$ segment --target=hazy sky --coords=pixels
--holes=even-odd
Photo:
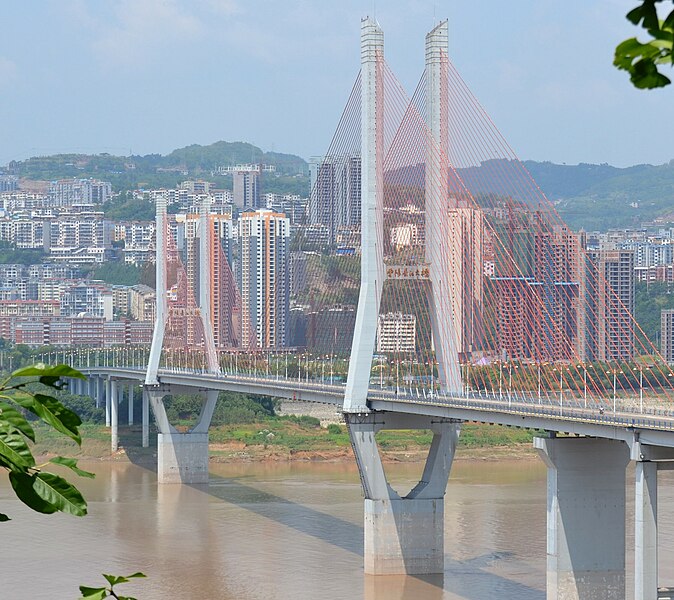
[[[620,166],[646,162],[658,164],[674,159],[674,87],[648,92],[633,90],[626,73],[614,70],[611,57],[616,43],[638,32],[623,17],[637,0],[456,0],[449,1],[379,0],[17,0],[0,2],[0,164],[34,155],[62,152],[163,153],[192,143],[207,144],[219,140],[252,142],[261,147],[308,157],[325,151],[359,69],[360,17],[374,12],[386,35],[386,60],[411,92],[423,69],[425,33],[441,18],[450,18],[450,57],[520,158],[561,162],[606,162]]]

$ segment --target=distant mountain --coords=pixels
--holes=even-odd
[[[207,146],[191,145],[174,151],[167,155],[153,154],[148,155],[116,156],[108,154],[89,155],[79,154],[64,154],[36,157],[21,161],[12,161],[7,168],[8,172],[22,178],[34,180],[50,180],[72,177],[92,177],[111,181],[115,190],[122,191],[141,188],[173,187],[178,183],[190,178],[200,178],[207,179],[225,187],[231,187],[231,178],[211,175],[216,168],[249,163],[261,163],[276,167],[276,173],[265,178],[265,191],[281,193],[296,193],[306,196],[308,192],[308,164],[300,156],[275,152],[266,152],[249,143],[220,141]]]
[[[674,222],[674,160],[667,164],[657,166],[639,165],[626,168],[618,168],[605,164],[560,165],[547,162],[525,161],[524,166],[567,224],[573,229],[599,230],[633,227],[650,221]],[[502,160],[489,160],[476,167],[458,169],[458,173],[472,194],[484,194],[493,193],[518,197],[519,176],[515,176],[515,172],[521,169],[518,163]]]
[[[613,227],[620,228],[637,226],[645,222],[674,222],[674,159],[666,164],[656,166],[650,165],[640,165],[624,168],[618,168],[607,165],[596,165],[582,164],[573,166],[559,165],[547,162],[526,161],[524,165],[550,201],[554,202],[562,218],[574,229],[603,230]]]
[[[264,190],[270,192],[309,195],[308,163],[297,155],[263,151],[250,143],[221,141],[205,146],[193,144],[164,155],[129,156],[64,154],[10,162],[7,170],[20,177],[35,180],[50,180],[69,177],[94,177],[111,181],[115,190],[171,187],[188,178],[205,178],[224,188],[231,187],[231,178],[210,175],[218,167],[246,163],[261,163],[276,166],[276,174],[265,177]],[[604,164],[559,165],[549,162],[524,161],[524,165],[550,201],[554,203],[561,216],[572,229],[602,230],[612,227],[633,227],[649,221],[674,222],[674,159],[667,164],[657,166],[643,165],[619,168]],[[516,198],[517,190],[504,188],[504,178],[498,175],[519,165],[501,163],[506,161],[490,160],[477,167],[459,169],[459,173],[473,193],[509,193]],[[418,165],[387,174],[387,182],[398,183],[423,180],[423,167]]]

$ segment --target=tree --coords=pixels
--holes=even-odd
[[[625,17],[635,25],[641,26],[651,38],[644,43],[640,42],[635,38],[627,39],[617,46],[615,51],[614,64],[618,68],[629,72],[631,80],[635,87],[642,89],[650,89],[667,86],[672,80],[659,71],[658,66],[668,64],[674,66],[674,8],[664,20],[660,19],[657,12],[658,4],[670,0],[642,0],[640,5],[631,10]]]
[[[82,423],[78,415],[66,407],[51,394],[50,390],[61,390],[63,386],[62,378],[86,378],[83,374],[66,365],[48,366],[41,363],[14,371],[0,383],[0,466],[9,472],[9,479],[16,496],[25,504],[35,511],[48,514],[60,511],[77,516],[84,516],[87,512],[87,504],[78,489],[62,477],[44,469],[50,463],[60,465],[68,468],[78,475],[93,478],[94,474],[78,468],[75,458],[56,456],[43,465],[37,465],[28,443],[35,442],[35,433],[27,417],[28,413],[81,445],[79,427]],[[0,513],[0,521],[10,520],[6,514]]]

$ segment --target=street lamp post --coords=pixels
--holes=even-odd
[[[615,415],[616,411],[616,401],[617,373],[616,369],[613,369],[613,412]]]
[[[639,392],[640,408],[640,412],[643,413],[643,365],[639,365],[638,367],[639,373]],[[633,370],[637,370],[636,366]]]
[[[512,398],[512,368],[513,370],[512,362],[511,362],[509,363],[508,364],[508,404],[509,408],[511,406]]]
[[[502,362],[499,361],[499,399],[502,400],[502,389],[503,371],[502,366],[503,368]]]
[[[383,358],[380,354],[379,359],[379,365],[380,385],[380,389],[383,389]]]
[[[399,394],[399,360],[400,359],[396,360],[396,396],[400,395]]]
[[[640,412],[643,413],[643,366],[640,366]]]

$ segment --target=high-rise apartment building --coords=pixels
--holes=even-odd
[[[230,348],[238,345],[238,328],[234,322],[237,303],[233,276],[231,269],[231,244],[233,236],[233,225],[230,216],[218,214],[209,214],[207,220],[209,228],[207,233],[210,237],[209,246],[211,250],[210,263],[210,273],[206,276],[210,277],[210,321],[213,328],[214,343],[217,348]],[[201,223],[199,215],[192,214],[185,216],[183,230],[179,236],[183,241],[183,260],[187,281],[187,288],[194,297],[191,302],[195,307],[199,305],[200,278],[202,274],[200,251]],[[186,313],[186,326],[188,343],[192,340],[198,342],[198,316],[195,309]]]
[[[632,315],[634,311],[635,301],[634,251],[630,250],[588,250],[585,287],[585,338],[583,358],[587,360],[610,361],[632,360],[635,350],[635,334],[632,325]]]
[[[483,282],[483,269],[484,214],[481,209],[463,206],[450,209],[448,220],[448,236],[449,262],[448,266],[449,288],[451,293],[453,315],[459,353],[466,357],[479,348],[482,340],[482,319],[484,287]]]
[[[48,190],[49,203],[53,206],[68,206],[74,204],[102,204],[108,201],[112,196],[112,183],[93,179],[65,179],[50,182]]]
[[[261,207],[262,169],[261,165],[257,164],[239,165],[230,169],[233,177],[233,201],[235,206],[242,210],[256,209]]]
[[[239,220],[237,277],[241,296],[241,338],[243,347],[252,343],[261,348],[279,348],[287,345],[287,330],[289,307],[289,289],[288,246],[290,234],[290,222],[283,214],[264,209],[251,212],[244,212]]]
[[[377,352],[384,353],[414,353],[416,350],[416,316],[412,314],[393,313],[379,314],[377,330]]]
[[[308,212],[309,224],[327,226],[330,244],[335,244],[338,235],[342,229],[359,229],[361,220],[361,162],[359,156],[327,156],[319,159],[314,159],[310,165],[311,181],[311,193]]]
[[[665,361],[670,365],[674,365],[674,309],[661,310],[661,354]]]
[[[485,325],[491,342],[502,356],[507,359],[570,360],[580,353],[582,318],[580,291],[583,278],[580,238],[565,227],[552,227],[543,222],[542,216],[533,212],[516,215],[510,214],[506,222],[500,224],[497,231],[499,243],[494,246],[494,276],[488,281],[494,292],[491,296],[494,305],[488,307],[490,323]]]

